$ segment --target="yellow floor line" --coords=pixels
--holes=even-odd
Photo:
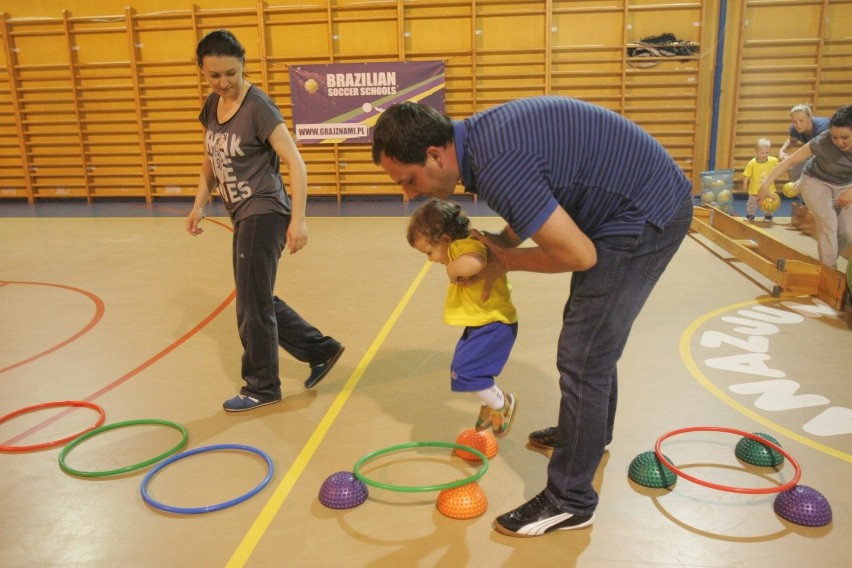
[[[433,263],[427,262],[414,280],[357,366],[297,457],[226,565],[227,568],[243,567],[266,531],[344,405],[394,326]]]

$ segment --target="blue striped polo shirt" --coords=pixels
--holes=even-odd
[[[478,194],[524,240],[539,230],[559,204],[563,207],[583,232],[591,238],[639,235],[647,222],[658,228],[666,227],[682,203],[691,193],[691,183],[661,145],[634,123],[609,110],[571,98],[547,96],[516,100],[481,112],[461,121],[454,121],[455,145],[465,191]]]

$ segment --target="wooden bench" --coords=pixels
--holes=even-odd
[[[812,295],[837,309],[844,307],[848,297],[846,275],[778,241],[768,234],[713,207],[695,207],[691,228],[774,283],[772,297]]]

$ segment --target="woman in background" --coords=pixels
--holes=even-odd
[[[769,195],[770,189],[778,177],[795,165],[803,164],[802,176],[798,184],[802,195],[815,221],[819,260],[828,267],[837,268],[837,259],[849,243],[852,230],[852,136],[852,105],[846,105],[831,116],[829,129],[810,141],[789,158],[781,162],[765,179],[758,192],[758,199],[761,203]]]
[[[794,153],[792,149],[788,154],[788,148],[793,148],[807,143],[829,128],[829,119],[822,117],[814,117],[808,104],[797,104],[790,109],[791,124],[789,130],[789,136],[782,146],[779,151],[779,160],[784,161]],[[788,176],[790,181],[797,181],[800,177],[804,163],[791,166]]]

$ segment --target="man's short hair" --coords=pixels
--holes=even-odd
[[[432,146],[444,147],[454,140],[453,122],[446,116],[426,105],[408,101],[392,105],[379,116],[373,134],[372,158],[375,164],[379,165],[382,154],[405,164],[424,164],[426,160],[426,149]]]

